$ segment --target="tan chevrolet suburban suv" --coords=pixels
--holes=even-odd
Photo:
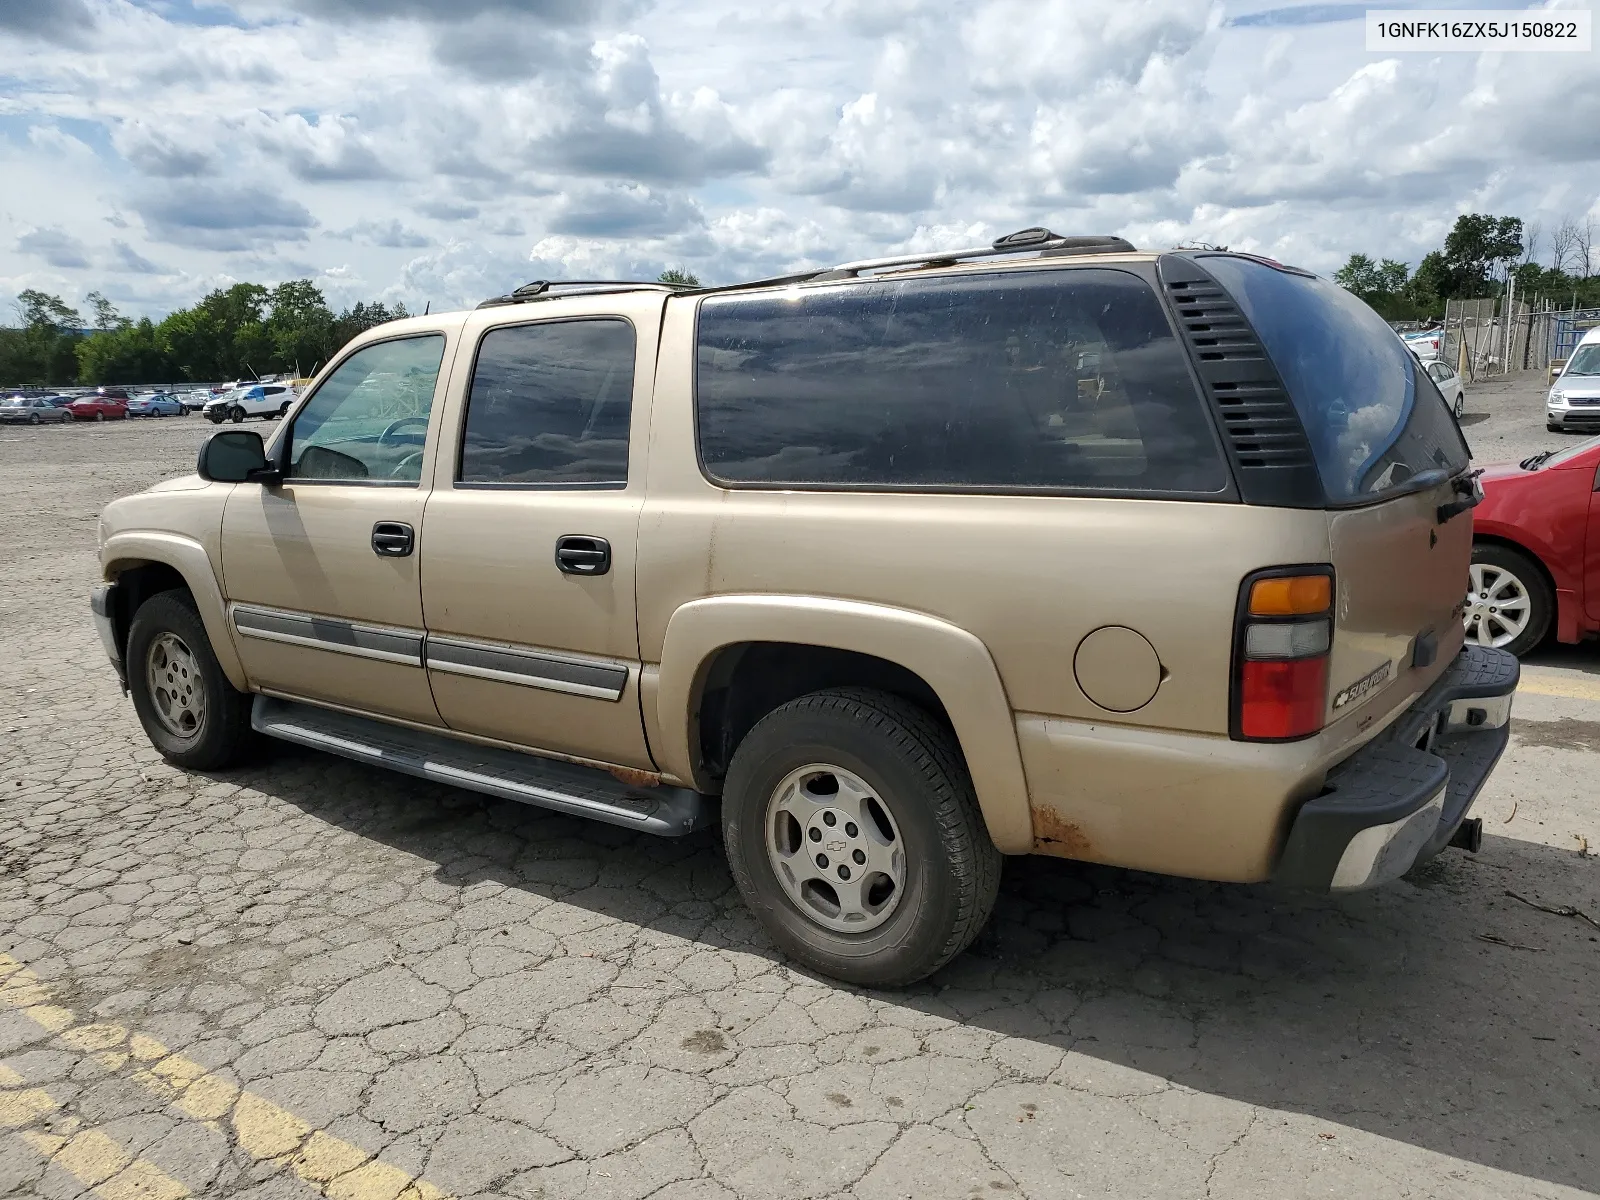
[[[1339,891],[1382,885],[1450,845],[1478,848],[1469,807],[1506,743],[1518,665],[1508,653],[1463,644],[1462,612],[1477,488],[1461,433],[1430,379],[1374,312],[1330,282],[1261,258],[1217,252],[1138,253],[1123,240],[1026,231],[974,250],[858,263],[744,286],[688,289],[647,283],[534,284],[468,312],[406,319],[368,331],[344,348],[271,435],[224,430],[201,449],[197,473],[110,504],[102,518],[98,626],[151,741],[173,763],[203,771],[229,766],[259,733],[435,780],[668,837],[718,819],[736,884],[779,948],[818,971],[860,983],[903,984],[932,972],[968,946],[993,908],[1003,855],[1038,853],[1191,877]]]

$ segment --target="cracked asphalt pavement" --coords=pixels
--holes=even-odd
[[[1478,857],[1453,852],[1389,890],[1334,901],[1153,877],[1050,860],[1010,860],[995,920],[973,949],[927,983],[899,993],[851,989],[788,967],[741,908],[713,835],[656,840],[275,745],[247,768],[208,778],[171,769],[151,750],[102,655],[87,611],[98,509],[110,498],[188,470],[208,426],[195,419],[0,431],[0,1095],[0,1195],[175,1200],[186,1196],[433,1200],[437,1197],[936,1200],[987,1197],[1568,1197],[1600,1193],[1600,927],[1526,902],[1600,917],[1600,653],[1553,650],[1529,666],[1512,747],[1478,806],[1488,834]],[[1514,442],[1537,411],[1509,387],[1477,429]]]

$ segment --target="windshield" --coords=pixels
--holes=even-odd
[[[1285,385],[1308,436],[1328,496],[1333,503],[1369,501],[1406,488],[1419,475],[1431,480],[1456,474],[1468,465],[1469,450],[1441,394],[1399,337],[1367,304],[1330,282],[1233,256],[1206,256],[1202,265],[1230,292],[1255,329]]]
[[[1572,356],[1563,374],[1564,376],[1583,375],[1587,376],[1600,375],[1600,342],[1592,342],[1578,347]]]

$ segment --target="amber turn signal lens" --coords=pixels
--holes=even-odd
[[[1331,605],[1331,580],[1326,574],[1259,579],[1251,585],[1248,613],[1253,616],[1286,616],[1319,614],[1328,611]]]

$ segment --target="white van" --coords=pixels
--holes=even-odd
[[[1600,325],[1586,333],[1570,355],[1561,373],[1554,382],[1547,397],[1547,428],[1554,432],[1575,430],[1593,433],[1600,432]]]

